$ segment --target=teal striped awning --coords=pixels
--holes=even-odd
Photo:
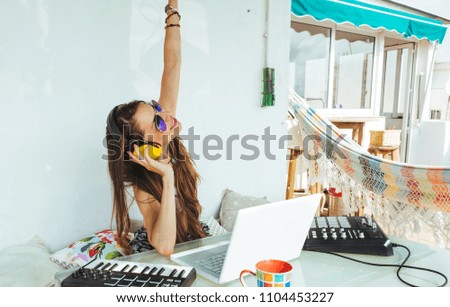
[[[291,0],[291,12],[298,17],[308,15],[319,21],[329,19],[339,24],[344,23],[350,23],[358,27],[364,25],[374,29],[382,28],[391,31],[395,31],[406,37],[415,37],[419,39],[425,39],[442,43],[447,29],[447,27],[443,25],[441,21],[397,10],[353,0]]]

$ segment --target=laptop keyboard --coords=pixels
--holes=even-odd
[[[217,274],[220,274],[222,270],[223,265],[226,254],[226,252],[219,254],[201,259],[195,262],[199,265]]]

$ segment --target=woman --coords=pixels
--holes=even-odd
[[[109,114],[106,134],[109,154],[109,171],[113,187],[113,212],[117,226],[118,243],[129,253],[138,252],[154,248],[161,254],[167,256],[172,254],[176,243],[204,237],[209,234],[206,226],[199,222],[201,207],[197,198],[197,183],[199,176],[194,168],[194,164],[187,151],[178,136],[182,125],[175,118],[179,86],[181,59],[180,26],[180,15],[177,9],[178,0],[169,0],[165,10],[167,15],[164,48],[164,68],[159,102],[132,101],[115,107]],[[144,220],[144,227],[135,234],[135,239],[128,243],[127,236],[130,229],[130,221],[126,196],[126,187],[132,187],[134,196]],[[162,146],[162,154],[157,160],[151,159],[146,149],[143,154],[133,154],[139,152],[138,145],[156,143]]]

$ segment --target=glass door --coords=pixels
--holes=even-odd
[[[386,129],[402,129],[401,135],[400,156],[401,161],[405,161],[406,153],[406,146],[408,139],[409,131],[408,120],[413,94],[413,74],[414,76],[413,66],[415,50],[415,43],[399,43],[387,38],[384,50],[384,70],[382,91],[381,114],[386,117]]]
[[[382,107],[381,111],[382,115],[392,119],[402,118],[406,107],[408,107],[412,91],[412,68],[414,49],[414,44],[412,43],[385,47],[384,56],[384,71],[382,101]]]

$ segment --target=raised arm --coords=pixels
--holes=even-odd
[[[166,26],[165,30],[164,53],[164,68],[162,76],[160,97],[159,102],[163,108],[174,116],[176,115],[176,111],[179,88],[181,61],[181,49],[180,20],[180,15],[178,12],[178,0],[168,0]]]

